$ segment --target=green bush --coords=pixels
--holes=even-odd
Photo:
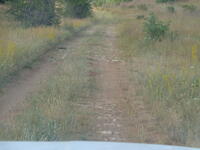
[[[5,0],[0,0],[0,3],[5,3]]]
[[[65,0],[66,4],[66,9],[65,14],[71,17],[78,18],[84,18],[90,15],[91,15],[91,0]]]
[[[55,12],[55,0],[12,0],[10,3],[10,13],[14,15],[17,20],[21,21],[24,25],[29,26],[49,25],[57,24],[59,21],[59,19]]]
[[[175,2],[177,0],[156,0],[157,3],[162,3],[171,2]]]
[[[161,41],[162,39],[166,34],[169,30],[169,24],[167,24],[163,22],[158,20],[154,14],[151,14],[147,19],[145,23],[144,24],[144,31],[147,35],[147,39],[148,38],[152,40],[157,40]]]
[[[168,6],[167,9],[170,13],[175,13],[176,10],[175,9],[173,6]]]
[[[182,9],[183,7],[186,11],[187,10],[191,12],[194,12],[197,8],[195,5],[191,4],[184,4],[186,5],[182,5]]]
[[[0,0],[0,3],[3,4],[7,2],[11,1],[13,0]]]
[[[119,4],[123,2],[128,2],[133,0],[93,0],[93,2],[92,2],[94,6],[101,6],[109,4],[109,5],[112,4],[110,5],[115,4]]]

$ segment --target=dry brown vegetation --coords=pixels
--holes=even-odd
[[[69,53],[63,63],[63,65],[58,67],[58,72],[46,81],[39,93],[36,93],[25,102],[24,110],[19,112],[16,119],[11,118],[7,121],[0,124],[0,138],[11,140],[57,140],[98,139],[99,135],[94,134],[91,127],[102,123],[102,119],[98,122],[96,118],[108,116],[115,117],[121,117],[117,120],[127,120],[119,125],[124,125],[130,123],[127,128],[125,137],[128,136],[131,142],[137,141],[142,142],[153,142],[157,143],[190,146],[199,146],[200,136],[200,92],[200,61],[199,45],[200,35],[200,19],[199,15],[200,9],[200,4],[199,0],[184,1],[162,4],[155,3],[155,0],[134,0],[133,2],[122,4],[118,7],[94,8],[98,19],[94,19],[96,23],[100,23],[101,29],[94,31],[90,31],[78,42],[73,43]],[[14,39],[24,40],[24,35],[33,35],[25,42],[29,44],[35,41],[33,47],[39,41],[56,39],[57,32],[59,36],[61,31],[54,27],[46,28],[21,29],[15,28],[14,31],[20,31],[17,38],[14,38],[16,32],[12,32],[8,34],[8,39]],[[157,41],[146,38],[143,25],[151,12],[154,12],[157,18],[163,22],[170,23],[169,30],[162,40]],[[117,33],[115,46],[117,55],[124,59],[120,63],[124,61],[127,66],[113,65],[104,51],[104,46],[110,44],[109,37],[105,32],[111,33],[107,30],[102,30],[112,23],[112,30],[115,26],[115,32]],[[68,31],[87,25],[89,21],[67,19],[62,27]],[[125,101],[118,97],[114,103],[107,102],[102,95],[115,101],[114,97],[116,90],[113,95],[109,90],[113,92],[113,89],[121,91],[128,91],[128,95],[122,95]],[[95,77],[99,75],[98,69],[96,63],[101,62],[100,66],[108,79],[97,82]],[[125,88],[119,86],[116,80],[122,79],[123,73],[116,75],[120,68],[126,73]],[[101,93],[95,98],[97,83],[103,87]],[[17,45],[12,44],[8,44],[7,48],[13,51]],[[101,108],[94,114],[95,104],[99,104]],[[7,58],[5,62],[9,61],[10,55],[2,53]],[[126,114],[124,118],[115,114],[116,113]],[[107,86],[107,83],[114,83],[115,87]],[[117,138],[112,135],[105,135],[109,138]],[[168,7],[173,7],[175,11],[169,11]],[[149,136],[154,138],[152,141],[146,138]],[[105,42],[100,38],[104,38],[108,36]],[[114,56],[111,50],[110,57]],[[34,33],[39,33],[39,37],[35,35]],[[106,103],[106,109],[102,108]],[[104,125],[102,132],[106,129]],[[117,105],[115,108],[111,105]],[[110,66],[106,65],[111,62]],[[99,62],[98,58],[102,58]],[[115,80],[111,80],[114,76]],[[118,107],[118,100],[120,103]],[[113,66],[114,68],[108,69]],[[110,126],[116,128],[116,126]]]
[[[120,24],[118,28],[119,34],[119,39],[118,44],[120,48],[124,59],[129,60],[131,77],[133,81],[137,81],[138,93],[150,108],[153,115],[157,117],[158,124],[157,128],[169,137],[162,143],[195,146],[199,146],[200,135],[199,134],[199,124],[200,120],[199,116],[200,112],[199,77],[200,73],[199,66],[199,61],[200,55],[199,51],[200,47],[199,42],[199,37],[200,31],[198,27],[200,26],[200,21],[199,17],[200,5],[199,1],[195,0],[168,4],[158,4],[153,1],[149,1],[145,0],[141,1],[133,1],[132,5],[147,4],[149,2],[147,11],[135,8],[130,8],[125,12],[116,8],[112,11],[122,16],[126,15],[127,17],[123,19],[123,23]],[[167,35],[162,41],[157,41],[145,40],[145,34],[143,31],[143,27],[144,19],[138,19],[137,16],[141,15],[147,18],[150,12],[154,12],[159,19],[165,22],[170,22],[170,31],[176,32],[176,37],[172,38],[171,35]],[[182,5],[193,5],[197,8],[192,11],[183,8]],[[168,6],[172,6],[176,9],[174,13],[169,12],[167,9]]]

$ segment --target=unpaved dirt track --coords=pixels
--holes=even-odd
[[[91,137],[87,137],[92,140],[107,141],[130,142],[137,142],[158,143],[162,142],[162,137],[156,129],[156,122],[153,116],[150,115],[141,98],[136,96],[135,91],[135,86],[129,80],[129,76],[126,63],[125,61],[120,60],[119,52],[115,45],[116,35],[113,25],[103,25],[101,28],[93,27],[85,31],[91,35],[100,32],[102,33],[97,36],[101,36],[101,40],[93,45],[96,45],[96,50],[100,48],[101,52],[90,57],[90,64],[94,66],[95,64],[95,70],[90,72],[89,76],[94,77],[97,83],[97,89],[88,100],[88,110],[95,114],[90,122],[93,127]],[[57,64],[58,66],[67,54],[66,47],[80,47],[80,40],[84,38],[87,34],[83,35],[67,44],[61,45],[62,49],[59,51],[51,52],[37,65],[30,69],[22,71],[14,82],[7,85],[4,90],[4,95],[0,97],[0,120],[10,109],[14,110],[17,109],[22,102],[33,92],[35,92],[40,89],[41,84],[40,82],[46,79],[55,72]],[[95,50],[94,46],[92,50]],[[94,71],[98,70],[98,72]]]
[[[156,123],[154,117],[150,115],[143,102],[142,99],[136,96],[134,86],[129,80],[129,77],[127,69],[126,62],[122,61],[119,56],[119,52],[115,45],[116,35],[115,31],[113,27],[107,27],[103,34],[104,52],[99,58],[101,59],[94,58],[93,63],[97,64],[99,72],[96,76],[97,85],[99,90],[93,98],[94,104],[94,110],[97,116],[94,120],[94,131],[96,135],[96,140],[126,142],[137,142],[154,143],[158,143],[162,142],[162,137],[159,133],[156,128]]]
[[[38,67],[38,65],[33,67],[32,69],[24,69],[13,82],[9,83],[3,90],[3,95],[1,95],[0,100],[0,119],[3,115],[4,117],[8,111],[15,109],[16,109],[17,104],[18,105],[25,100],[27,96],[30,96],[31,92],[35,92],[40,88],[41,82],[42,81],[46,79],[46,77],[54,71],[54,68],[55,64],[48,61],[48,60],[44,60]]]

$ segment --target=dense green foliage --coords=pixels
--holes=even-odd
[[[167,24],[163,22],[158,20],[154,14],[151,14],[147,19],[144,25],[144,30],[147,35],[147,37],[153,40],[158,40],[160,41],[166,34],[169,29],[169,24]]]
[[[69,16],[75,18],[84,18],[90,15],[91,13],[91,0],[9,0],[11,14],[13,14],[17,20],[21,21],[24,25],[29,26],[50,25],[58,24],[60,19],[61,15],[58,10],[58,9],[62,8],[65,16]],[[57,3],[60,6],[67,6],[65,7],[56,7]],[[1,1],[3,2],[5,0],[0,0]]]
[[[58,24],[59,20],[62,16],[62,15],[71,17],[76,18],[84,18],[91,15],[92,13],[92,4],[98,6],[106,4],[118,4],[122,2],[127,2],[133,0],[0,0],[0,3],[5,3],[3,2],[8,1],[10,5],[10,10],[11,14],[13,14],[16,19],[20,21],[26,26],[34,26],[47,25],[51,25]]]
[[[11,0],[0,0],[0,3],[4,3],[3,4],[7,2],[8,1],[13,1]]]
[[[80,18],[84,18],[90,15],[91,13],[91,0],[65,0],[66,4],[66,7],[65,14],[71,17]]]
[[[162,3],[171,2],[175,2],[177,0],[156,0],[157,3]]]
[[[93,3],[95,6],[100,6],[108,4],[118,4],[122,2],[126,2],[131,1],[133,0],[94,0]]]
[[[6,1],[4,0],[0,0],[0,3],[4,3]]]
[[[57,14],[56,16],[55,7],[55,0],[33,0],[35,1],[29,0],[12,0],[10,3],[11,8],[10,11],[16,18],[16,19],[21,21],[27,26],[31,26],[46,25],[50,25],[57,24],[59,20]]]

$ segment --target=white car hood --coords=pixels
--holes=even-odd
[[[124,143],[104,142],[81,142],[78,141],[74,142],[0,142],[0,150],[200,150],[200,149],[196,148],[192,148],[175,146],[157,145],[146,144],[128,143]]]

